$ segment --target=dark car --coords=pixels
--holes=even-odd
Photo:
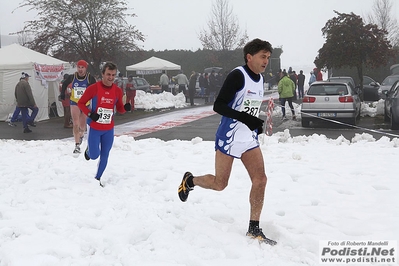
[[[384,110],[384,120],[386,121],[390,121],[390,128],[394,130],[395,130],[399,129],[399,81],[396,81],[391,87],[389,90],[384,92],[386,99],[385,97]]]
[[[361,102],[358,94],[353,87],[351,82],[318,81],[311,84],[304,97],[301,108],[301,122],[303,127],[308,127],[311,121],[317,121],[326,119],[333,120],[339,120],[347,122],[353,125],[356,125],[358,119],[360,118]]]
[[[380,88],[380,84],[370,77],[368,76],[363,76],[363,100],[366,101],[377,101],[381,99],[382,97],[382,93]]]

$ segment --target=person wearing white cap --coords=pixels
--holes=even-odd
[[[20,79],[15,88],[15,96],[17,103],[17,107],[19,107],[21,111],[24,130],[23,133],[29,133],[33,132],[29,129],[29,125],[35,126],[34,120],[38,112],[38,109],[35,102],[30,84],[28,82],[30,75],[26,73],[22,72],[22,75]],[[32,108],[32,113],[29,121],[28,117],[28,109]]]

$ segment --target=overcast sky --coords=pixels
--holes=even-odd
[[[363,17],[372,12],[372,6],[376,0],[292,0],[279,1],[251,0],[230,0],[230,5],[240,24],[241,30],[246,30],[250,39],[257,38],[268,40],[275,47],[282,47],[284,52],[282,56],[282,67],[293,66],[313,65],[314,59],[325,40],[322,36],[321,31],[328,19],[336,16],[333,10],[343,13],[348,13],[352,12]],[[202,48],[198,35],[202,29],[207,29],[207,23],[210,19],[212,6],[216,0],[168,0],[164,1],[156,0],[137,1],[127,0],[137,17],[128,20],[146,36],[146,41],[140,44],[143,49],[148,50],[153,49],[157,51],[166,49],[170,50],[177,49],[197,50]],[[25,21],[34,18],[35,13],[20,9],[11,14],[21,1],[0,0],[1,4],[0,17],[1,21],[0,28],[2,36],[22,29]],[[392,14],[399,14],[399,2],[394,0]]]

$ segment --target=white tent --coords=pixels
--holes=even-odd
[[[15,110],[15,98],[14,93],[15,89],[15,85],[19,82],[22,72],[28,73],[31,77],[29,81],[32,89],[36,104],[40,108],[36,120],[39,121],[49,119],[50,105],[55,102],[56,103],[58,115],[63,116],[63,108],[61,102],[59,102],[57,98],[59,94],[59,81],[51,81],[47,83],[48,87],[43,86],[41,81],[35,79],[34,64],[53,65],[64,64],[64,73],[71,73],[71,67],[69,63],[60,60],[47,55],[42,54],[17,44],[13,44],[0,48],[0,121],[4,121],[8,119],[9,114]]]
[[[153,56],[153,57],[139,63],[132,65],[126,67],[126,71],[136,71],[137,74],[152,74],[159,73],[163,70],[180,70],[181,66],[168,61],[163,59],[158,58]]]

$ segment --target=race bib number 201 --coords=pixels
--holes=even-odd
[[[259,117],[261,104],[262,104],[262,100],[256,99],[244,99],[244,101],[241,107],[241,111],[245,112],[253,116],[258,117]]]
[[[112,120],[113,113],[113,109],[101,108],[102,107],[98,108],[97,112],[100,116],[100,117],[97,121],[97,123],[106,124],[110,124]]]

